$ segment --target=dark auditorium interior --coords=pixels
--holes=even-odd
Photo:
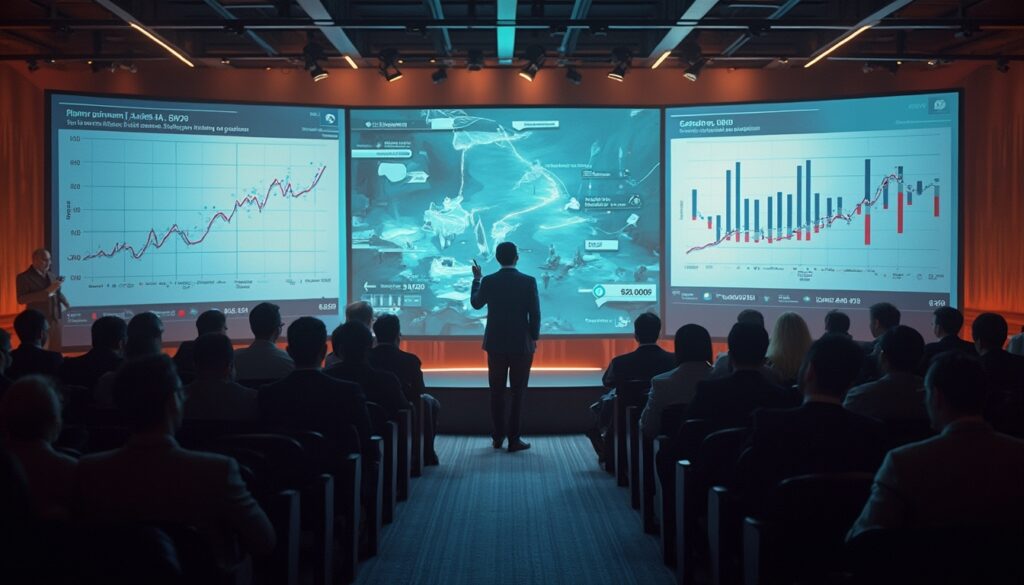
[[[715,585],[1024,584],[1024,0],[5,0],[0,3],[0,460],[0,584],[428,585]]]

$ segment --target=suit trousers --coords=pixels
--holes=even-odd
[[[510,443],[520,438],[521,431],[521,418],[523,395],[527,386],[533,358],[533,354],[512,354],[488,352],[488,378],[491,396],[492,436],[495,440],[503,439],[508,436]],[[507,420],[505,415],[506,397],[506,379],[511,393],[511,405]]]
[[[47,344],[47,349],[51,351],[62,352],[63,343],[62,339],[63,319],[56,319],[48,318],[49,330]]]

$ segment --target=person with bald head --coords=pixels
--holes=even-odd
[[[51,272],[51,253],[42,247],[34,251],[32,255],[32,266],[16,276],[16,291],[17,303],[26,305],[27,309],[34,309],[44,314],[49,323],[48,348],[55,351],[60,351],[62,347],[61,323],[64,312],[70,308],[70,303],[61,290],[64,279]]]

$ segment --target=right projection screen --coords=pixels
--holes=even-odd
[[[902,323],[930,333],[932,312],[939,306],[958,306],[959,228],[959,93],[947,92],[836,100],[670,108],[665,110],[666,213],[666,334],[691,321],[705,326],[714,337],[725,337],[740,310],[751,307],[764,313],[769,329],[777,316],[789,310],[803,315],[815,337],[823,331],[825,314],[836,308],[849,314],[855,338],[870,339],[868,309],[874,302],[889,301],[901,309]]]

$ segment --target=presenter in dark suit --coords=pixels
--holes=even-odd
[[[496,247],[495,256],[501,266],[500,270],[484,278],[480,267],[474,263],[471,304],[475,310],[488,306],[487,320],[482,348],[488,353],[488,374],[491,397],[493,447],[500,450],[506,436],[509,440],[508,452],[526,450],[531,446],[520,438],[520,424],[523,396],[528,383],[531,365],[540,329],[540,311],[537,284],[533,277],[521,273],[514,267],[519,259],[516,246],[510,242],[503,242]],[[512,394],[511,408],[507,421],[505,415],[505,397],[506,377]]]
[[[64,311],[70,308],[69,302],[60,289],[64,279],[50,272],[51,262],[51,255],[48,250],[40,248],[32,253],[32,266],[16,276],[16,295],[18,304],[25,304],[27,308],[37,310],[45,315],[49,323],[48,348],[54,351],[62,350],[61,320]]]

